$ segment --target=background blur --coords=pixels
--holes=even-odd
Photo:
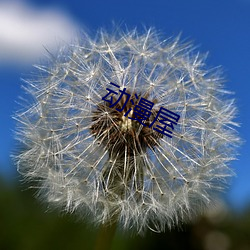
[[[6,1],[0,0],[0,142],[0,249],[10,250],[15,249],[92,249],[96,236],[97,230],[81,222],[77,222],[73,216],[62,216],[55,212],[46,212],[46,207],[34,198],[34,193],[22,182],[13,165],[10,157],[11,153],[16,151],[13,131],[15,127],[15,122],[11,117],[18,108],[18,97],[22,95],[22,78],[28,78],[30,73],[36,71],[31,65],[38,64],[46,55],[46,49],[55,53],[61,43],[71,43],[80,29],[86,29],[92,36],[99,27],[111,28],[113,20],[116,24],[130,28],[137,26],[139,30],[152,25],[166,37],[175,36],[181,33],[182,39],[192,40],[201,52],[209,52],[207,63],[210,67],[222,65],[226,77],[225,88],[234,92],[239,112],[237,120],[241,125],[239,132],[244,142],[239,151],[238,160],[231,163],[238,177],[232,179],[230,189],[222,196],[222,202],[205,216],[197,219],[193,224],[184,225],[180,228],[164,234],[147,233],[145,237],[124,235],[118,232],[115,237],[112,249],[186,249],[225,250],[229,249],[242,250],[250,250],[250,163],[249,159],[250,151],[250,135],[249,131],[250,117],[249,107],[250,75],[250,0],[130,0],[124,1],[106,0],[58,1],[54,0]]]

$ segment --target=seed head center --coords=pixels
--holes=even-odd
[[[148,148],[152,149],[158,145],[160,140],[163,136],[162,134],[157,132],[148,126],[154,121],[158,110],[153,108],[151,116],[141,121],[133,106],[138,105],[139,100],[133,98],[133,104],[129,101],[122,111],[119,111],[124,105],[126,98],[122,98],[118,104],[114,107],[110,108],[108,103],[102,102],[98,104],[96,109],[93,113],[92,124],[90,128],[92,134],[94,135],[98,142],[108,150],[110,159],[116,158],[123,159],[125,156],[134,158],[137,155],[143,154],[146,150]],[[149,98],[148,96],[139,94],[139,97]],[[152,102],[157,103],[156,98]],[[114,101],[118,101],[117,100],[114,96]],[[133,92],[130,96],[134,96]],[[125,147],[128,150],[125,152]],[[155,122],[157,125],[158,121]]]
[[[132,129],[133,126],[132,121],[133,120],[129,119],[128,118],[129,115],[131,118],[133,114],[133,110],[131,110],[128,115],[127,117],[126,115],[126,118],[123,114],[121,117],[120,125],[119,123],[122,132],[125,132],[131,129]]]

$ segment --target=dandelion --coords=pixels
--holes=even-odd
[[[163,231],[165,227],[171,227],[191,219],[213,203],[217,192],[223,190],[233,173],[227,164],[234,159],[235,147],[239,141],[235,128],[236,124],[233,120],[236,113],[234,102],[227,91],[223,90],[223,80],[218,69],[207,70],[204,64],[205,56],[196,52],[192,44],[179,42],[179,38],[162,40],[159,34],[152,28],[141,34],[135,29],[127,32],[117,31],[111,34],[102,29],[94,39],[83,33],[80,41],[60,51],[56,57],[52,56],[51,61],[44,66],[36,66],[41,74],[32,80],[26,80],[25,88],[32,100],[14,117],[18,120],[19,128],[16,133],[24,149],[16,158],[19,172],[28,180],[35,181],[39,196],[53,206],[67,212],[75,213],[92,219],[95,223],[100,224],[117,222],[121,228],[128,229],[133,228],[139,233],[148,228],[158,231]],[[170,136],[153,129],[160,126],[161,118],[157,114],[164,109],[178,115],[174,127],[170,120],[165,120],[164,127],[172,127]],[[142,98],[152,104],[144,120],[135,119],[136,106]],[[119,96],[124,89],[130,99],[123,95],[119,100]],[[109,102],[103,99],[110,90]]]

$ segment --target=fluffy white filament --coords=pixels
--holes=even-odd
[[[24,108],[15,117],[18,121],[19,127],[17,134],[24,150],[16,157],[18,169],[28,180],[36,180],[36,186],[42,199],[66,211],[75,212],[92,218],[95,223],[107,223],[113,218],[117,219],[121,227],[126,229],[134,227],[139,233],[148,227],[158,231],[163,231],[166,225],[170,227],[191,218],[212,203],[214,192],[223,189],[232,172],[228,166],[228,162],[234,159],[235,147],[240,140],[234,128],[237,124],[233,121],[236,111],[234,104],[227,91],[223,91],[222,80],[217,70],[207,70],[204,66],[204,57],[195,52],[191,44],[181,44],[178,39],[169,39],[162,41],[153,28],[141,34],[135,30],[123,32],[119,31],[112,34],[101,30],[94,40],[84,33],[80,42],[62,50],[47,66],[37,66],[40,73],[36,78],[27,81],[25,88],[32,98]],[[111,81],[122,88],[126,87],[131,93],[146,94],[149,101],[156,100],[155,108],[163,107],[180,114],[180,119],[173,132],[173,137],[162,136],[155,140],[152,146],[150,139],[143,150],[139,142],[138,150],[129,153],[128,144],[122,148],[123,159],[111,155],[110,147],[102,142],[103,137],[110,138],[112,135],[109,129],[95,134],[90,129],[100,120],[104,121],[103,126],[109,124],[119,135],[117,141],[122,141],[125,132],[123,120],[127,122],[126,128],[132,129],[131,120],[124,119],[117,123],[109,110],[103,110],[96,119],[96,113],[99,103],[104,103],[101,98],[108,93],[106,89]],[[142,128],[138,126],[136,132],[138,136]]]

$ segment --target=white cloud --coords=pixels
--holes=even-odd
[[[52,51],[62,42],[70,42],[76,31],[76,25],[63,13],[56,9],[44,10],[35,9],[21,2],[6,3],[0,3],[0,64],[8,62],[12,62],[25,63],[36,60],[46,53],[44,47],[45,47]]]

